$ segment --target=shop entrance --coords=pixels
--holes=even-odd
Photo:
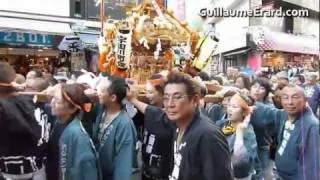
[[[47,72],[53,73],[55,65],[59,57],[59,52],[58,50],[48,49],[42,49],[20,48],[0,48],[0,59],[9,63],[15,68],[16,72],[21,74],[26,75],[27,72],[32,69],[37,69],[42,71]]]

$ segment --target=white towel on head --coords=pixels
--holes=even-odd
[[[86,72],[86,73],[82,75],[77,78],[76,83],[82,84],[86,84],[90,86],[90,88],[95,89],[96,85],[97,85],[98,79],[94,74],[90,72]]]

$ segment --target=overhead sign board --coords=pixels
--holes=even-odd
[[[0,32],[0,44],[13,44],[32,45],[42,45],[49,46],[53,45],[54,36],[52,35],[42,34],[30,33],[12,32]]]
[[[83,43],[80,37],[78,36],[65,36],[61,42],[58,48],[61,50],[65,50],[71,52],[78,52],[83,49]]]

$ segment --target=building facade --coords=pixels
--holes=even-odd
[[[308,62],[309,66],[314,66],[318,60],[319,40],[319,1],[310,0],[306,1],[292,0],[282,0],[278,1],[262,0],[249,0],[247,1],[233,0],[231,1],[215,1],[212,7],[236,10],[261,9],[267,10],[270,9],[275,10],[280,8],[284,11],[288,9],[303,10],[308,10],[308,17],[245,17],[241,18],[237,17],[227,17],[229,18],[215,17],[209,18],[208,23],[212,23],[215,27],[215,31],[220,37],[218,49],[214,55],[213,62],[214,71],[223,72],[229,66],[236,66],[242,69],[246,69],[257,70],[267,66],[279,67],[290,66],[301,66],[301,62]]]
[[[102,25],[101,20],[112,19],[120,20],[126,18],[126,8],[138,5],[141,0],[104,0],[104,14],[101,14],[101,0],[30,0],[26,1],[14,0],[2,0],[0,8],[0,58],[12,62],[10,63],[23,62],[16,66],[18,71],[20,67],[33,68],[50,64],[57,65],[52,62],[58,61],[59,64],[69,64],[69,70],[75,69],[84,68],[81,64],[87,64],[88,69],[95,71],[96,63],[98,59],[98,51],[97,42],[100,35]],[[166,6],[166,1],[161,0],[156,1],[163,6]],[[72,47],[65,46],[66,43],[72,44]],[[81,61],[86,61],[86,63],[77,63]],[[79,43],[74,40],[79,38]],[[63,62],[59,62],[62,58]],[[73,51],[78,48],[79,50]]]
[[[278,9],[282,8],[283,11],[289,10],[307,10],[309,16],[303,17],[296,17],[250,18],[250,27],[253,27],[249,32],[249,40],[250,46],[253,50],[249,56],[248,62],[248,66],[255,70],[256,70],[262,67],[268,67],[273,69],[280,70],[290,67],[299,67],[317,71],[319,65],[318,61],[319,57],[319,3],[313,0],[303,1],[294,0],[272,1],[264,0],[260,2],[258,0],[254,6],[261,5],[266,8],[273,9]]]
[[[208,19],[208,23],[210,23],[215,27],[215,31],[220,40],[219,42],[217,51],[214,53],[213,58],[211,71],[214,71],[214,73],[222,72],[226,70],[230,66],[244,68],[247,66],[248,52],[250,49],[248,42],[247,28],[249,27],[250,23],[250,17],[212,17]],[[216,1],[213,5],[212,3],[213,8],[220,8],[226,10],[230,9],[240,11],[244,11],[250,9],[250,0],[244,0],[242,1],[238,0],[233,1]]]
[[[55,67],[67,65],[71,70],[71,60],[76,64],[81,61],[87,61],[84,68],[88,68],[90,61],[94,56],[97,60],[97,42],[100,32],[100,20],[80,15],[89,11],[83,7],[89,7],[88,4],[80,4],[88,1],[81,1],[65,0],[31,0],[27,1],[11,0],[2,0],[0,10],[0,58],[8,61],[16,67],[17,73],[22,69],[44,68],[50,71]],[[85,47],[76,52],[67,49],[59,49],[63,39],[68,36],[79,38],[78,46]],[[95,14],[99,14],[101,9],[94,9],[88,12]]]
[[[65,19],[69,19],[69,4],[64,0],[32,0],[28,1],[10,0],[2,0],[0,8],[0,58],[9,62],[15,67],[17,71],[22,73],[27,72],[28,69],[39,68],[45,68],[50,72],[54,63],[59,57],[59,53],[58,46],[64,35],[71,34],[72,30],[70,27],[70,22]]]

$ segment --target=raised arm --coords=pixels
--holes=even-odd
[[[236,133],[236,137],[234,146],[234,150],[231,158],[234,169],[234,173],[236,178],[242,178],[250,176],[250,173],[252,173],[253,164],[257,154],[256,152],[257,144],[255,135],[252,126],[248,124],[250,121],[251,115],[248,115],[242,123],[238,125]]]
[[[131,99],[130,101],[138,110],[144,114],[146,113],[146,110],[148,106],[149,105],[145,103],[141,101],[140,101],[136,98]]]
[[[253,112],[251,116],[251,123],[255,129],[255,126],[264,126],[264,127],[268,126],[274,128],[271,130],[275,130],[277,133],[279,127],[280,127],[281,122],[286,120],[287,116],[284,110],[281,110],[271,106],[260,103],[257,103]]]
[[[126,81],[129,87],[127,94],[127,98],[138,110],[144,114],[145,114],[148,104],[147,104],[143,102],[138,100],[138,87],[136,81],[135,81],[132,79],[126,79]]]
[[[245,147],[244,146],[244,134],[246,130],[249,126],[250,120],[251,118],[251,114],[250,114],[248,115],[247,115],[243,121],[239,124],[238,124],[236,132],[236,138],[234,146],[234,153],[232,154],[237,155],[242,152]]]

